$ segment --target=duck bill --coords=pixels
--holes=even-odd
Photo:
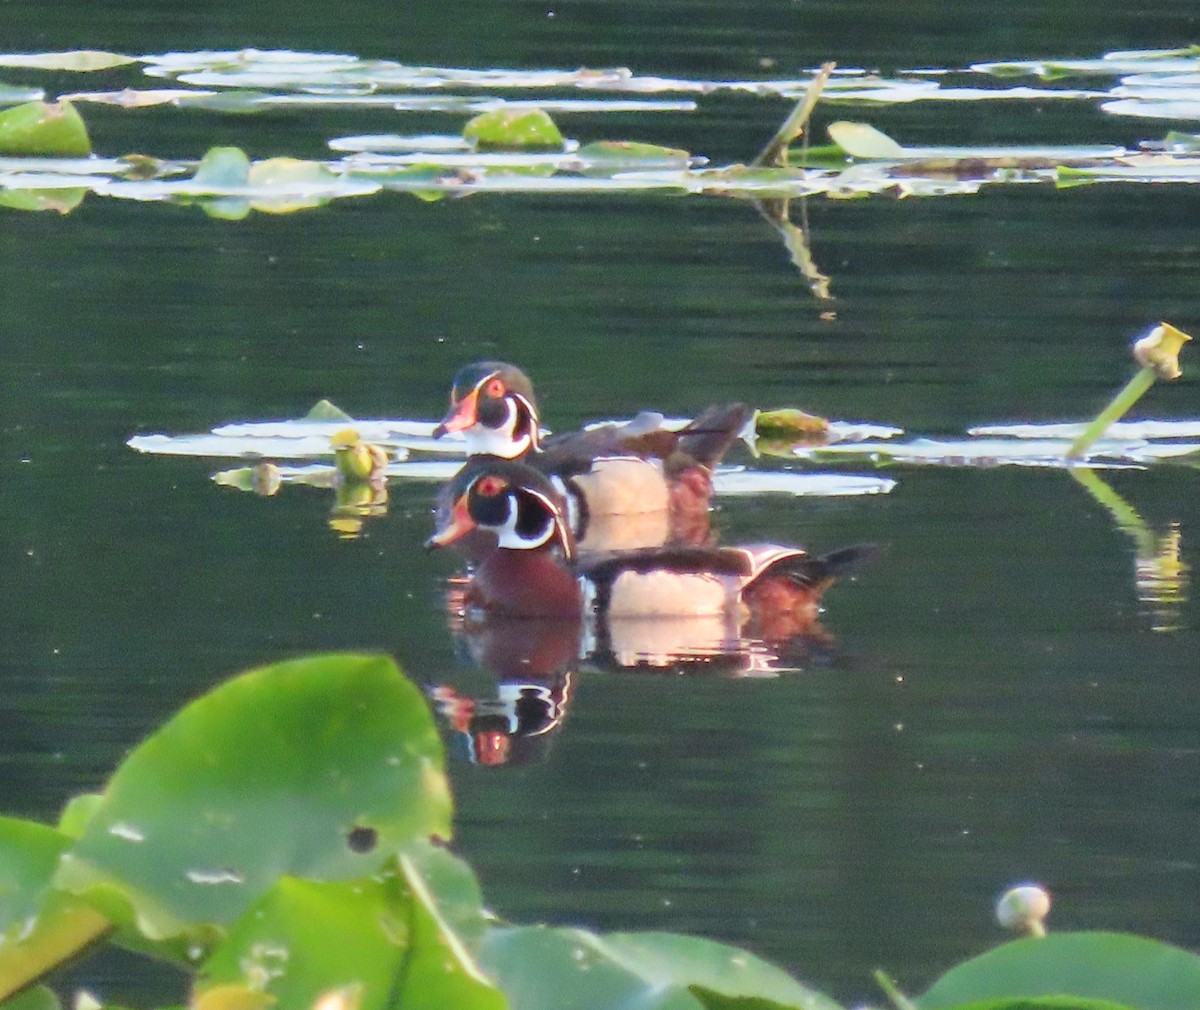
[[[452,404],[445,417],[432,433],[434,439],[440,438],[447,433],[461,431],[477,423],[478,417],[477,409],[478,399],[478,389],[473,389],[470,393]]]
[[[464,494],[455,502],[451,512],[450,518],[446,525],[427,539],[425,546],[427,550],[431,550],[450,545],[461,539],[469,533],[478,528],[476,523],[469,513],[467,507],[467,499]]]

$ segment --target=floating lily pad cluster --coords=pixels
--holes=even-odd
[[[604,1010],[843,1010],[837,1002],[747,952],[712,941],[664,932],[596,934],[583,929],[505,924],[487,911],[471,868],[449,851],[451,803],[441,743],[423,696],[385,656],[326,655],[277,664],[237,676],[186,707],[127,757],[100,793],[75,797],[54,826],[0,816],[0,1005],[7,1010],[62,1007],[46,976],[100,940],[175,965],[188,989],[190,1010],[243,1010],[273,1006],[293,1010],[443,1010],[560,1010],[565,1006]],[[909,1002],[890,981],[886,991],[918,1010],[1097,1007],[1113,1010],[1169,1010],[1200,989],[1200,956],[1140,937],[1101,933],[1063,933],[1005,944],[948,972],[922,996]],[[74,1006],[104,1008],[96,993],[77,993]]]
[[[865,108],[921,101],[1084,101],[1116,114],[1179,120],[1200,120],[1200,53],[1194,48],[1110,54],[1093,60],[982,63],[962,70],[912,71],[885,79],[854,68],[777,80],[687,80],[638,75],[624,68],[526,71],[420,67],[347,55],[253,50],[131,56],[89,51],[0,55],[0,107],[0,153],[0,204],[21,209],[70,211],[90,192],[114,198],[195,203],[213,215],[234,220],[256,209],[280,214],[321,205],[332,199],[394,190],[426,199],[483,192],[644,192],[729,195],[759,199],[821,195],[842,199],[874,195],[939,196],[977,192],[984,185],[1039,182],[1071,186],[1102,182],[1192,182],[1200,178],[1197,135],[1175,132],[1132,149],[1103,145],[1083,147],[905,147],[861,123],[839,121],[830,129],[832,144],[793,153],[782,164],[707,166],[705,159],[669,146],[602,141],[582,145],[562,135],[550,117],[555,112],[692,111],[705,96],[721,91],[754,99],[801,100],[820,76],[820,103]],[[230,151],[196,152],[195,160],[172,162],[146,157],[95,159],[78,106],[99,102],[128,110],[165,105],[196,113],[254,113],[270,109],[385,108],[398,114],[415,111],[459,117],[443,135],[413,135],[402,132],[326,138],[340,158],[317,162],[292,160],[285,152],[237,172],[215,170],[214,162],[233,162]],[[132,80],[118,90],[78,90],[53,97],[22,79],[47,71],[120,74]],[[1033,87],[1008,83],[1016,75],[1041,76],[1048,83]],[[168,81],[169,87],[139,87],[134,75]],[[1063,86],[1066,77],[1109,86],[1082,89]]]

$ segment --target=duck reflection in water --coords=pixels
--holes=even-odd
[[[818,558],[796,548],[771,544],[668,548],[584,553],[577,550],[560,497],[546,477],[520,462],[482,458],[453,479],[429,547],[446,547],[470,536],[473,556],[478,556],[481,533],[492,543],[468,579],[453,583],[448,598],[451,626],[477,663],[498,677],[497,703],[506,713],[509,741],[473,736],[475,760],[504,763],[517,736],[549,735],[561,725],[569,699],[548,686],[581,670],[662,670],[768,676],[806,665],[832,651],[832,638],[820,623],[822,595],[837,578],[852,571],[876,553],[874,546],[849,547]],[[528,706],[539,698],[554,697],[553,711],[540,721],[517,716],[518,699]],[[471,711],[478,714],[490,708],[479,701]],[[496,732],[498,722],[480,729]]]

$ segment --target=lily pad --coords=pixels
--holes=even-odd
[[[1055,932],[1043,938],[1027,938],[1003,945],[948,971],[927,992],[914,1001],[919,1010],[947,1010],[969,1004],[987,1008],[1041,1004],[1021,1004],[1018,999],[1050,998],[1102,1001],[1139,1010],[1189,1010],[1195,1006],[1196,995],[1200,990],[1200,957],[1182,949],[1137,936],[1102,932]],[[1048,1006],[1077,1006],[1089,1004],[1067,1001]]]
[[[324,883],[283,877],[233,925],[228,936],[201,968],[201,995],[217,986],[240,985],[272,995],[281,1007],[313,1007],[324,992],[353,985],[359,1010],[456,1007],[465,1010],[504,1010],[508,1005],[502,994],[489,984],[455,935],[441,919],[427,889],[410,863],[404,860],[367,879]]]
[[[41,89],[0,85],[0,105],[11,105],[44,100],[45,92]]]
[[[87,188],[59,188],[43,190],[6,188],[0,188],[0,206],[27,211],[50,211],[65,215],[79,206],[88,192]]]
[[[611,174],[618,172],[653,170],[684,170],[694,162],[689,152],[646,143],[602,141],[584,145],[575,153],[580,165],[580,170],[586,174]]]
[[[53,52],[30,54],[0,54],[0,66],[52,70],[87,72],[109,69],[138,62],[137,58],[110,52],[86,50]]]
[[[636,1007],[641,1010],[702,1010],[704,1004],[688,990],[693,984],[729,996],[766,998],[798,1010],[842,1010],[837,1003],[791,978],[781,970],[741,950],[703,939],[663,933],[617,933],[600,935],[577,929],[536,927],[497,927],[487,934],[480,949],[479,960],[516,1007],[526,1010],[610,1010]]]
[[[896,480],[874,476],[843,474],[798,473],[789,471],[720,467],[713,475],[714,493],[722,497],[755,496],[765,494],[787,494],[799,497],[832,497],[886,494],[896,486]]]
[[[463,135],[466,140],[474,144],[477,149],[485,151],[522,150],[562,151],[564,140],[558,128],[549,115],[539,108],[524,110],[502,109],[477,116],[468,122],[464,128]]]
[[[68,836],[48,826],[10,818],[0,818],[0,1000],[68,960],[112,927],[109,919],[77,899],[56,892],[51,883],[60,858],[72,842]]]
[[[797,457],[828,463],[837,461],[872,462],[882,466],[893,463],[963,467],[1025,466],[1029,467],[1066,468],[1082,465],[1084,460],[1067,458],[1071,443],[1065,439],[1019,439],[992,438],[972,440],[947,440],[919,439],[903,443],[878,443],[872,442],[836,444],[819,447],[799,447],[794,452]],[[1200,443],[1159,443],[1105,439],[1096,443],[1088,450],[1086,461],[1088,466],[1140,466],[1173,459],[1182,460],[1200,453]]]
[[[29,102],[0,112],[0,154],[9,155],[77,157],[90,155],[91,145],[83,120],[69,102],[48,103],[42,102]]]
[[[54,991],[45,986],[34,986],[0,1003],[1,1010],[61,1010],[61,1003]]]
[[[389,153],[408,152],[445,153],[470,151],[473,145],[460,135],[420,135],[375,134],[333,138],[327,144],[334,151]]]
[[[1200,437],[1200,420],[1142,420],[1138,421],[1116,421],[1107,428],[1107,437],[1118,440],[1141,440],[1191,438]],[[1005,436],[1020,438],[1072,440],[1082,434],[1088,426],[1088,422],[1061,422],[1057,423],[1001,423],[975,426],[967,430],[969,435],[982,437]]]
[[[187,707],[129,756],[113,776],[75,846],[61,858],[55,886],[116,910],[131,908],[143,933],[153,940],[188,934],[201,939],[230,924],[283,875],[337,880],[374,873],[399,851],[432,834],[449,836],[450,801],[440,740],[421,695],[386,657],[332,655],[278,664],[238,676]]]

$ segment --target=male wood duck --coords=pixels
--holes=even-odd
[[[646,411],[625,424],[613,423],[542,439],[537,403],[529,377],[514,365],[495,361],[474,363],[460,370],[452,382],[449,411],[433,433],[435,438],[456,430],[465,436],[469,455],[523,460],[550,478],[565,502],[568,523],[583,550],[617,550],[677,543],[701,544],[709,537],[708,509],[712,491],[711,472],[747,424],[751,411],[740,403],[713,405],[678,432],[664,428],[662,415]],[[610,517],[643,516],[636,525]]]
[[[547,477],[521,462],[491,459],[463,469],[449,484],[452,506],[426,544],[431,548],[446,546],[480,529],[495,535],[496,546],[478,565],[464,593],[464,605],[494,616],[596,621],[601,629],[615,620],[654,617],[726,617],[739,629],[748,621],[762,622],[772,616],[815,621],[821,596],[836,578],[876,553],[874,546],[850,547],[823,557],[813,557],[799,548],[768,544],[727,547],[670,547],[580,557],[565,516],[562,499]]]

